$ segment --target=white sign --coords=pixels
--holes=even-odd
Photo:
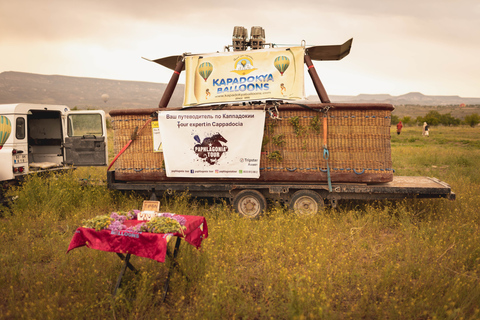
[[[236,178],[259,178],[260,174],[259,166],[265,119],[265,111],[261,110],[189,111],[164,111],[159,113],[159,125],[163,142],[164,159],[167,177],[186,177],[221,178],[225,177]]]
[[[137,218],[138,220],[149,221],[157,215],[157,213],[153,211],[142,211],[137,214]]]
[[[152,121],[151,124],[152,128],[153,144],[153,151],[156,152],[163,152],[161,134],[160,136],[160,131],[158,123],[158,121]]]
[[[144,220],[149,221],[156,216],[159,210],[160,206],[160,202],[158,201],[152,201],[147,200],[143,201],[142,211],[137,214],[137,219],[140,220]]]

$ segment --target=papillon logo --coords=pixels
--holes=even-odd
[[[220,158],[224,153],[228,151],[228,146],[221,143],[227,143],[227,141],[221,134],[217,133],[210,137],[206,137],[200,143],[200,137],[197,135],[194,136],[194,138],[197,143],[194,147],[194,151],[197,155],[197,156],[201,158],[206,162],[212,165],[216,164]]]

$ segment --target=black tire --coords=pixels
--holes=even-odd
[[[234,197],[233,202],[234,209],[242,216],[252,219],[255,219],[263,215],[267,205],[265,197],[257,190],[242,190]]]
[[[320,195],[316,192],[312,190],[300,190],[295,192],[291,199],[290,204],[290,209],[294,211],[297,215],[302,216],[310,216],[316,214],[324,209],[324,202]]]

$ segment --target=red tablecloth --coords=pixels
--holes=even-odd
[[[167,248],[167,236],[170,234],[160,234],[144,232],[123,231],[115,232],[108,230],[95,231],[94,229],[80,227],[76,230],[68,248],[67,253],[71,250],[85,245],[90,248],[98,250],[121,253],[129,253],[137,256],[149,258],[160,262],[164,262]],[[183,237],[185,241],[198,248],[201,246],[202,240],[208,237],[208,229],[206,219],[201,216],[194,216],[182,215],[186,220],[186,230],[184,230],[185,236],[179,233],[174,233],[173,236]],[[128,227],[146,221],[134,220],[127,220],[124,224]]]

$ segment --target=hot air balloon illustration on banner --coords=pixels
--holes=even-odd
[[[285,56],[278,56],[274,61],[274,65],[276,68],[280,73],[283,77],[283,74],[289,66],[290,62],[290,60]]]
[[[212,64],[208,62],[205,62],[199,65],[201,66],[198,67],[198,71],[199,75],[205,80],[206,83],[208,77],[209,77],[213,70],[213,66]]]
[[[6,117],[4,116],[0,116],[0,149],[1,149],[9,137],[11,132],[11,124],[10,120]]]

